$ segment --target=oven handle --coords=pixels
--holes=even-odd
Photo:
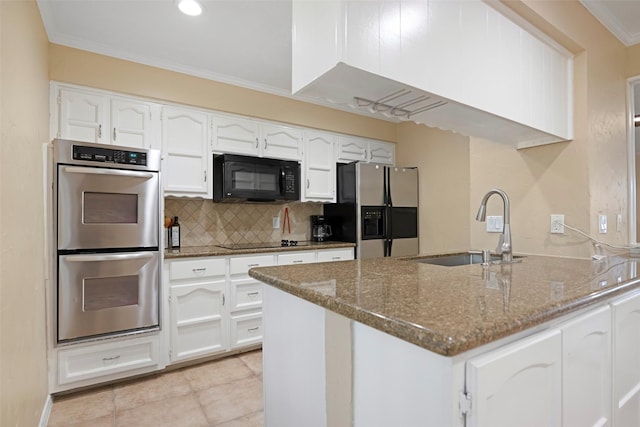
[[[146,172],[126,171],[122,170],[104,169],[95,168],[75,167],[69,166],[71,167],[65,167],[63,171],[70,173],[86,174],[103,175],[111,175],[127,177],[133,177],[137,178],[150,179],[154,177],[154,173]]]
[[[122,260],[145,259],[149,259],[154,256],[154,252],[140,252],[138,253],[108,254],[108,255],[103,254],[79,255],[73,255],[66,258],[66,262],[84,262],[117,261]]]

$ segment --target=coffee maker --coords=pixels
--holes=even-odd
[[[311,215],[311,239],[316,242],[323,242],[327,240],[332,234],[331,226],[327,224],[324,215]]]

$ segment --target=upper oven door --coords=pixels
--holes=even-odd
[[[134,248],[157,248],[159,239],[159,173],[138,171],[77,166],[59,165],[57,180],[57,238],[59,250]]]

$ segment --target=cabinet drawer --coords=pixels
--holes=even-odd
[[[230,258],[230,275],[236,275],[241,274],[246,275],[249,269],[255,267],[266,266],[270,266],[275,265],[275,255],[258,255],[256,256],[236,257]]]
[[[241,347],[262,342],[263,335],[262,322],[262,313],[259,312],[240,316],[235,316],[231,318],[231,345],[233,348],[237,347]]]
[[[248,309],[251,308],[260,308],[262,305],[262,283],[253,279],[245,279],[241,280],[235,280],[231,282],[231,311]]]
[[[306,251],[304,252],[300,252],[281,254],[278,255],[278,265],[286,265],[297,264],[312,263],[316,262],[316,253],[313,251]]]
[[[353,260],[354,258],[353,249],[349,248],[350,249],[341,249],[323,250],[319,250],[317,256],[317,262],[339,261],[344,260]]]
[[[178,260],[174,260],[170,261],[170,269],[169,276],[170,280],[189,279],[194,279],[206,277],[220,276],[225,277],[225,258],[198,258],[200,259]]]
[[[158,365],[158,337],[150,337],[142,340],[130,340],[114,343],[90,345],[82,348],[63,350],[58,351],[58,383],[63,384],[131,371],[142,368],[148,368]]]

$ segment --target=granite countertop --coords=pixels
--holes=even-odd
[[[165,249],[164,256],[165,259],[192,257],[237,255],[275,252],[283,252],[313,250],[326,249],[349,248],[355,247],[355,243],[329,241],[323,242],[303,241],[305,242],[298,242],[299,246],[269,247],[252,248],[248,249],[230,249],[217,246],[204,246],[182,247],[178,249]]]
[[[442,355],[453,356],[482,345],[557,318],[576,310],[640,287],[639,258],[609,257],[599,261],[540,256],[525,256],[522,262],[484,267],[480,264],[449,267],[414,262],[409,258],[383,258],[315,264],[253,268],[249,272],[250,276],[282,290],[342,315]]]

